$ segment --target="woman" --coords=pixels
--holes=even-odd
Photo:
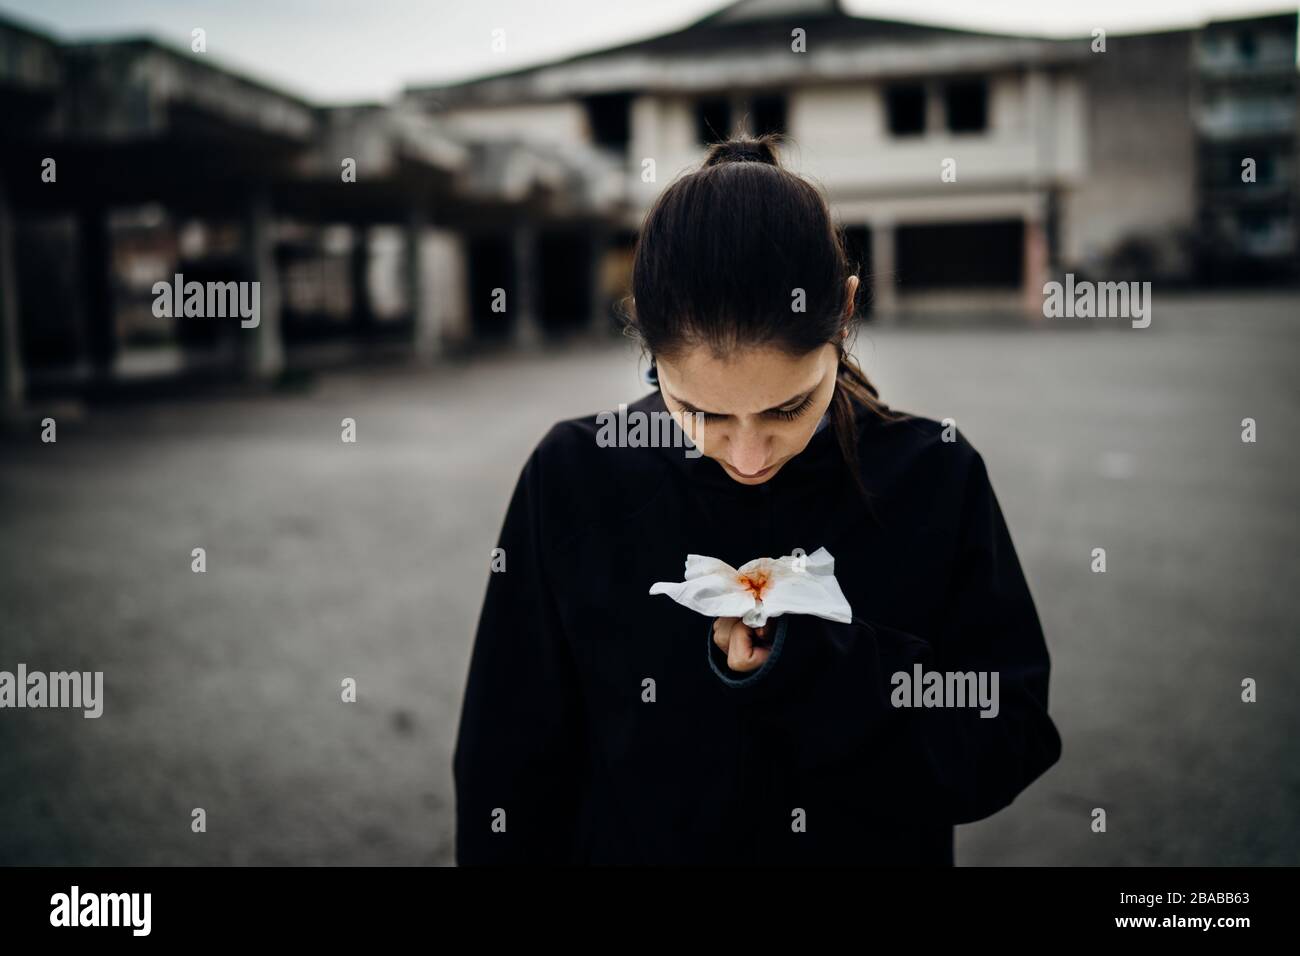
[[[845,350],[858,287],[822,194],[778,163],[771,138],[740,138],[714,146],[702,168],[668,186],[647,216],[634,258],[631,327],[652,359],[653,392],[628,407],[627,415],[669,413],[695,446],[608,447],[595,416],[556,424],[523,467],[499,537],[506,570],[491,574],[471,661],[454,762],[459,863],[953,863],[953,825],[978,820],[1001,809],[1060,757],[1060,738],[1047,713],[1049,658],[1036,612],[983,461],[964,437],[936,422],[891,411]],[[714,621],[647,591],[653,582],[681,580],[686,554],[710,555],[737,567],[754,558],[813,552],[823,546],[834,556],[836,577],[853,611],[851,624],[788,613],[755,632],[733,617]],[[972,674],[996,692],[992,706],[927,706],[907,682],[930,672]]]

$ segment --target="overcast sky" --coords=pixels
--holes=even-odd
[[[730,0],[0,0],[0,13],[65,39],[147,34],[188,49],[192,28],[201,27],[207,32],[208,55],[228,66],[321,103],[388,99],[405,85],[455,80],[513,68],[673,30],[730,4]],[[1082,2],[1027,0],[841,0],[853,14],[1049,36],[1088,35],[1096,26],[1117,33],[1197,24],[1212,19],[1295,10],[1294,5],[1246,0],[1089,0]],[[494,29],[505,30],[506,51],[492,52]]]

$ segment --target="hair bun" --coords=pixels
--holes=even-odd
[[[775,166],[780,165],[776,150],[776,137],[770,134],[758,137],[739,136],[713,144],[710,148],[703,166],[707,167],[736,162],[757,162]]]

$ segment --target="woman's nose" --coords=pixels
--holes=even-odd
[[[743,474],[753,474],[763,470],[767,465],[767,440],[760,432],[740,428],[731,438],[730,458],[732,467]]]

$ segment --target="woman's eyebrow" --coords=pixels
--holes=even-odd
[[[795,403],[800,403],[815,391],[817,386],[813,387],[758,414],[763,414],[780,410]],[[722,413],[708,412],[700,409],[688,402],[672,394],[665,389],[668,395],[676,402],[690,412],[711,415],[720,415],[728,417]]]

